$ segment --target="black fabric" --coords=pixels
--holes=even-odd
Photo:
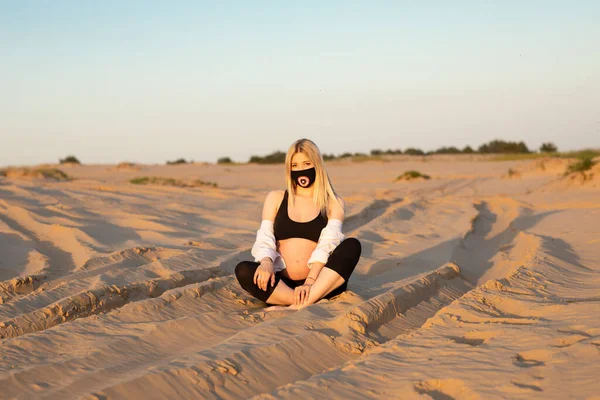
[[[347,282],[354,270],[354,269],[358,262],[360,257],[362,248],[359,240],[355,238],[346,238],[338,245],[330,255],[325,266],[335,271]]]
[[[313,167],[308,169],[296,171],[291,171],[291,177],[294,182],[299,186],[306,188],[310,187],[315,182],[316,176],[316,169]]]
[[[319,213],[316,218],[308,222],[297,222],[290,219],[288,212],[288,192],[286,190],[282,201],[274,221],[274,235],[277,241],[292,238],[304,238],[317,243],[319,239],[322,229],[328,224],[328,218]]]
[[[344,279],[344,283],[323,297],[328,299],[343,293],[347,288],[347,283],[359,260],[361,253],[361,244],[356,238],[347,238],[338,245],[329,257],[328,261],[325,266],[335,271]],[[286,277],[280,272],[276,272],[275,277],[275,286],[269,283],[266,291],[261,290],[253,281],[254,275],[260,263],[252,261],[242,261],[236,266],[235,271],[236,276],[241,287],[254,297],[268,304],[267,301],[277,285],[281,281],[291,288],[303,285],[305,280],[293,280]]]

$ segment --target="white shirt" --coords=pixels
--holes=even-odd
[[[254,257],[256,262],[260,262],[265,257],[269,257],[273,262],[275,271],[280,271],[286,268],[285,262],[277,249],[273,226],[273,221],[267,220],[263,220],[257,234],[256,240],[252,248],[251,253]],[[333,251],[345,238],[341,231],[342,225],[342,221],[338,219],[329,219],[326,227],[322,229],[316,248],[312,253],[308,261],[308,267],[311,268],[311,264],[315,262],[320,262],[326,264],[330,255]]]

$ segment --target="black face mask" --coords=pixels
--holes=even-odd
[[[303,188],[307,188],[311,186],[314,182],[316,178],[316,171],[314,167],[308,169],[295,171],[291,171],[291,177],[294,182],[299,186]]]

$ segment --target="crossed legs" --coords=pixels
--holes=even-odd
[[[336,247],[330,256],[327,263],[320,272],[310,291],[308,299],[302,306],[312,304],[322,298],[330,298],[345,291],[347,287],[347,282],[359,260],[361,252],[361,244],[356,238],[347,238]],[[294,281],[284,278],[277,272],[275,287],[270,287],[265,291],[261,290],[253,281],[254,274],[258,266],[257,262],[243,261],[237,265],[235,270],[236,276],[242,288],[255,297],[270,305],[294,305],[294,287],[301,285],[304,281]]]

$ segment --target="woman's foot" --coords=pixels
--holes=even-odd
[[[273,306],[269,306],[262,311],[266,312],[281,311],[285,311],[290,309],[289,306],[284,306],[277,305]]]
[[[299,310],[306,307],[311,305],[330,301],[327,299],[319,299],[318,301],[314,302],[310,301],[306,301],[305,303],[297,305],[298,304],[293,304],[287,307],[288,309]]]

